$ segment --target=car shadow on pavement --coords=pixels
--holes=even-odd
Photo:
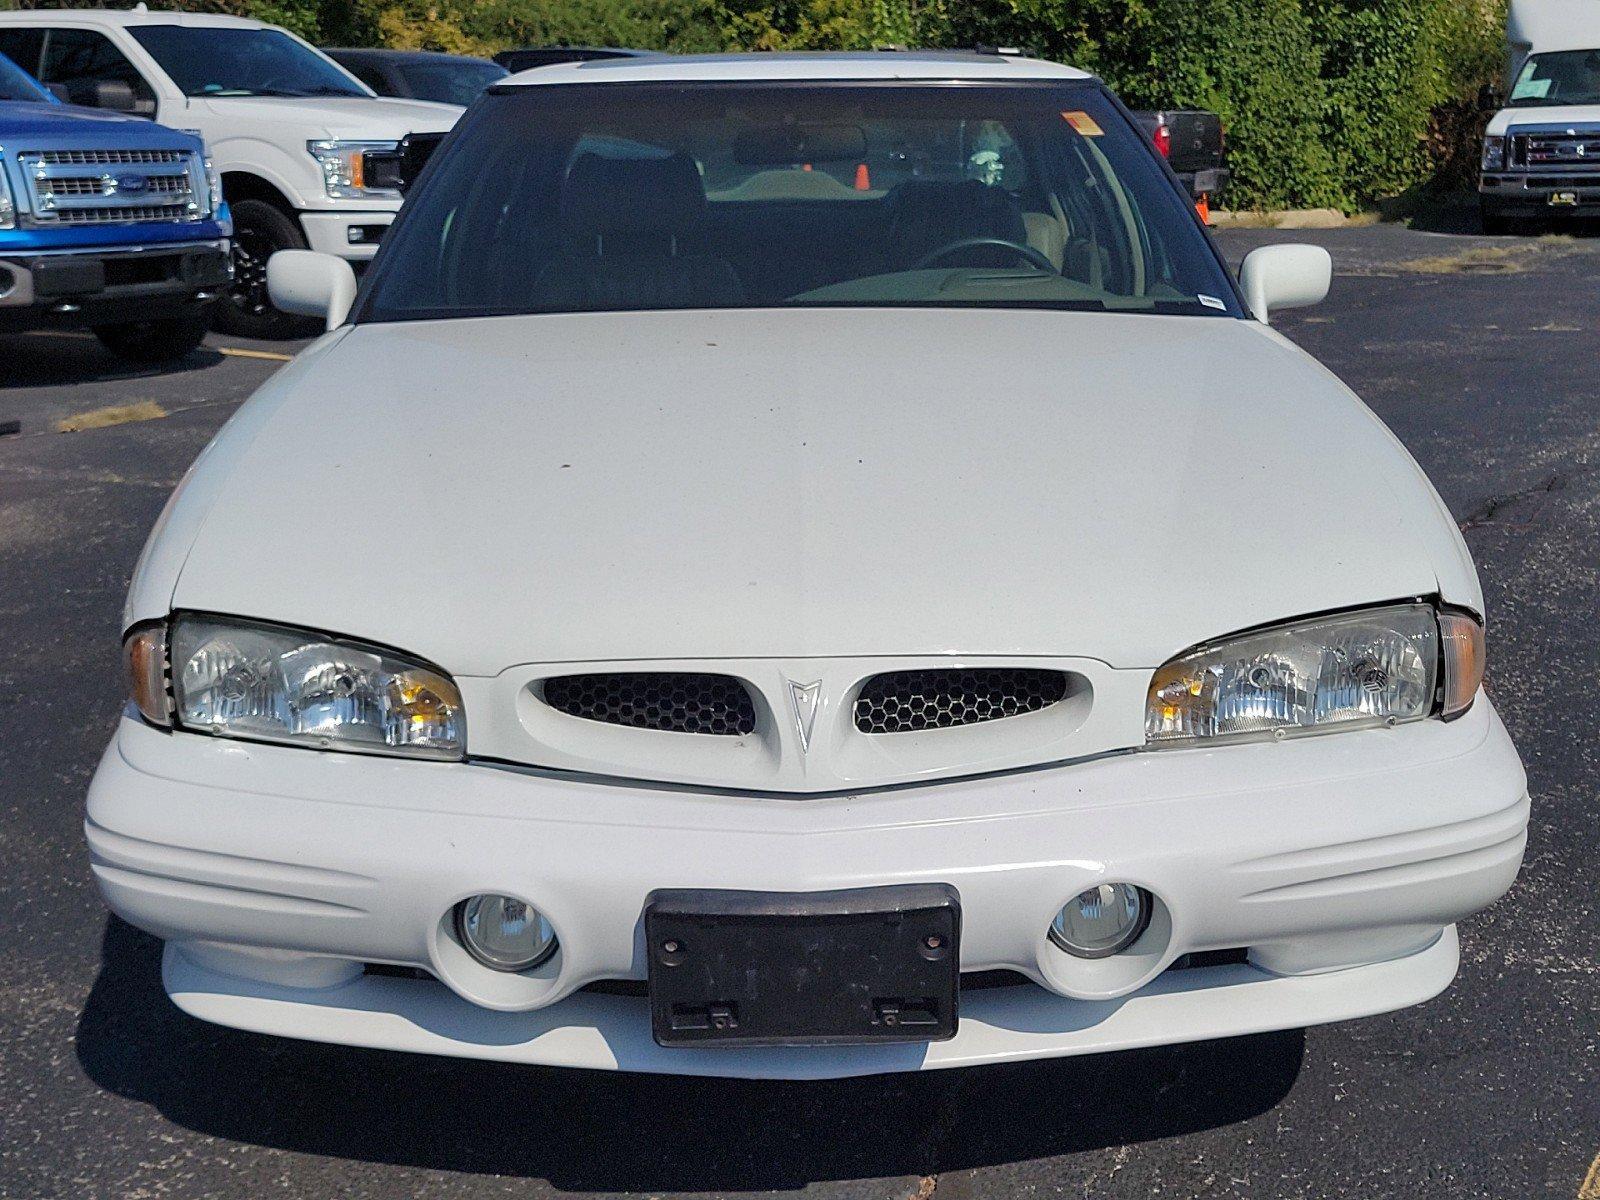
[[[214,348],[203,345],[176,362],[147,366],[131,363],[110,353],[90,334],[74,332],[50,332],[26,334],[0,334],[0,389],[64,386],[78,383],[123,379],[137,379],[204,369],[221,361],[223,356]]]
[[[789,1189],[823,1181],[930,1175],[1177,1136],[1250,1118],[1276,1106],[1296,1081],[1305,1048],[1303,1031],[1081,1058],[829,1082],[753,1082],[550,1069],[327,1046],[225,1030],[185,1016],[160,989],[160,942],[112,916],[105,935],[101,968],[77,1027],[76,1054],[97,1086],[154,1108],[170,1121],[203,1134],[260,1146],[375,1163],[539,1179],[569,1191],[698,1192]]]

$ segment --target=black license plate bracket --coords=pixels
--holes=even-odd
[[[644,911],[653,1035],[660,1045],[836,1045],[941,1041],[954,1036],[958,1022],[960,905],[956,889],[946,884],[915,884],[809,893],[779,893],[703,889],[659,890],[649,896]]]

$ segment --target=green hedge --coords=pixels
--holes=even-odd
[[[560,43],[614,44],[680,51],[723,49],[855,49],[890,44],[941,46],[1014,45],[1098,72],[1134,107],[1202,106],[1220,112],[1226,124],[1234,180],[1227,201],[1234,207],[1334,206],[1350,210],[1445,176],[1459,180],[1469,173],[1474,154],[1471,98],[1500,67],[1504,0],[191,0],[178,6],[244,13],[277,21],[317,41],[487,53],[506,46]]]

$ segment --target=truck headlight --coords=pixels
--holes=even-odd
[[[1490,135],[1484,137],[1481,164],[1482,170],[1504,170],[1506,165],[1506,137]]]
[[[165,705],[153,694],[162,678],[156,664],[165,665],[172,701],[170,723],[187,730],[322,749],[452,760],[465,756],[465,718],[460,693],[450,677],[424,663],[389,650],[299,630],[229,618],[179,614],[165,630],[166,647],[153,644],[163,627],[144,625],[129,632],[127,658],[136,700],[145,716],[158,724]]]
[[[326,195],[331,198],[381,198],[400,199],[401,192],[392,187],[367,187],[365,158],[366,152],[394,153],[400,144],[396,141],[319,140],[307,142],[307,149],[321,167]]]
[[[1475,696],[1483,672],[1482,627],[1472,616],[1437,612],[1431,604],[1414,603],[1299,621],[1195,649],[1167,663],[1154,674],[1147,697],[1146,736],[1150,745],[1244,738],[1283,737],[1295,734],[1398,724],[1439,714],[1448,718],[1464,712]]]
[[[16,212],[5,170],[5,158],[0,155],[0,229],[14,229],[16,222]]]

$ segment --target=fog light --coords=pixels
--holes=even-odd
[[[515,972],[527,970],[547,960],[557,947],[556,935],[548,920],[533,906],[513,897],[484,893],[470,898],[458,905],[456,917],[457,930],[463,944],[476,960],[496,971]]]
[[[1059,911],[1049,930],[1050,940],[1067,952],[1082,958],[1101,958],[1116,954],[1131,945],[1144,931],[1149,922],[1151,905],[1150,895],[1142,889],[1126,883],[1106,883],[1082,892]]]

